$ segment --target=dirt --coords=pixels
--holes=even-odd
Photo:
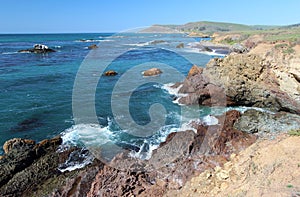
[[[260,140],[241,152],[237,156],[233,154],[230,161],[225,163],[223,167],[216,167],[213,169],[207,170],[188,181],[182,189],[178,191],[171,191],[165,196],[249,196],[300,196],[300,156],[299,152],[300,148],[300,137],[285,135],[278,136],[275,140]]]

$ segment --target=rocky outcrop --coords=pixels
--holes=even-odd
[[[300,116],[297,115],[284,112],[274,113],[275,114],[261,111],[253,110],[247,110],[236,122],[233,126],[239,130],[249,133],[254,133],[261,137],[270,136],[274,136],[287,131],[300,129]]]
[[[239,155],[232,155],[230,160],[221,167],[216,167],[205,171],[199,175],[194,177],[186,183],[184,187],[176,191],[169,191],[165,196],[171,197],[192,196],[198,197],[199,196],[207,197],[216,196],[220,197],[225,196],[295,196],[299,196],[300,186],[300,170],[299,172],[300,155],[295,153],[300,149],[300,137],[292,137],[283,135],[271,140],[259,140],[254,144],[242,151],[241,151]]]
[[[142,73],[144,77],[145,76],[155,76],[160,74],[163,72],[158,68],[152,68],[148,70],[147,70]]]
[[[35,44],[33,48],[20,50],[17,52],[22,53],[43,53],[56,52],[56,51],[52,49],[45,45],[39,44]]]
[[[6,142],[4,148],[6,153],[0,161],[0,195],[16,196],[20,196],[27,189],[34,186],[39,183],[56,174],[58,161],[58,155],[56,152],[57,148],[61,143],[62,141],[60,137],[49,140],[45,140],[37,145],[33,140],[19,139],[13,139]]]
[[[247,134],[232,127],[240,116],[239,111],[231,111],[221,116],[217,117],[219,124],[210,126],[197,121],[192,122],[191,125],[195,131],[189,130],[176,133],[171,133],[167,138],[166,142],[162,143],[149,160],[142,160],[135,158],[129,157],[128,152],[116,156],[110,165],[105,164],[95,158],[92,163],[81,169],[61,172],[57,168],[68,159],[77,148],[76,147],[62,151],[56,151],[60,143],[61,145],[61,138],[56,138],[49,140],[45,140],[37,144],[30,140],[16,139],[7,142],[7,152],[0,161],[0,196],[133,196],[162,196],[168,190],[180,189],[191,177],[213,167],[221,165],[229,159],[232,153],[236,153],[253,143],[256,139],[255,135]]]
[[[256,137],[242,132],[232,127],[241,114],[236,111],[230,111],[225,115],[218,117],[220,123],[225,123],[220,125],[210,126],[206,126],[193,121],[192,126],[196,129],[196,133],[190,130],[176,133],[171,133],[167,138],[166,142],[162,143],[158,149],[154,151],[152,156],[149,160],[145,161],[136,162],[135,165],[139,165],[144,170],[132,171],[122,171],[106,166],[98,173],[95,180],[92,185],[91,189],[88,196],[129,196],[133,195],[144,196],[162,196],[168,190],[172,190],[181,188],[187,180],[196,174],[216,166],[221,165],[229,159],[232,153],[237,153],[241,150],[250,145],[256,140]],[[124,162],[127,158],[123,155],[115,162]],[[129,169],[132,164],[128,163],[125,169]]]
[[[179,102],[183,104],[216,105],[225,106],[234,106],[236,105],[262,107],[267,108],[277,111],[286,111],[300,114],[300,101],[291,96],[293,94],[297,94],[298,90],[296,88],[288,92],[283,90],[276,75],[277,71],[273,68],[271,63],[257,55],[253,54],[232,54],[223,59],[217,58],[211,60],[206,66],[201,74],[187,77],[179,91],[181,93],[188,94],[187,96],[180,99]]]

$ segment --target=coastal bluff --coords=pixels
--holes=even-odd
[[[299,54],[300,45],[291,46],[296,52],[288,55],[280,51],[281,49],[277,47],[280,43],[273,44],[267,42],[259,44],[248,53],[243,54],[232,53],[224,58],[215,58],[210,61],[202,71],[188,77],[181,83],[175,86],[182,85],[178,93],[186,94],[186,96],[180,98],[179,102],[186,105],[194,104],[212,106],[246,106],[267,108],[274,111],[283,111],[300,114],[300,85],[299,81],[300,71],[299,65],[300,59]]]

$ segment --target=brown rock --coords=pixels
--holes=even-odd
[[[29,146],[33,147],[35,145],[35,141],[33,140],[17,138],[12,138],[14,139],[9,140],[4,143],[3,148],[6,155],[10,150],[11,150],[15,148],[18,149],[20,149],[25,146]]]
[[[107,71],[103,74],[106,76],[114,76],[118,74],[116,71],[110,70],[108,71]]]
[[[193,65],[191,69],[189,70],[188,77],[191,77],[198,74],[202,74],[203,70],[203,68],[196,66],[198,65]]]
[[[300,103],[297,96],[299,86],[296,85],[297,80],[297,76],[293,75],[284,75],[273,67],[270,62],[257,55],[251,54],[232,54],[223,59],[217,58],[211,60],[202,71],[197,72],[196,67],[192,67],[188,76],[185,80],[179,92],[187,95],[179,99],[180,103],[189,105],[194,104],[212,106],[232,106],[241,105],[267,108],[278,111],[285,111],[300,114]],[[291,85],[289,85],[282,79],[277,76],[282,75],[286,80],[289,79]]]
[[[177,45],[176,48],[184,48],[184,43],[181,43]]]
[[[142,73],[144,76],[153,76],[161,74],[163,72],[158,68],[152,68],[148,70],[147,70]]]
[[[88,46],[88,49],[95,49],[99,47],[95,44],[91,44],[93,45]]]

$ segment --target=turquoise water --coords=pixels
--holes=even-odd
[[[182,42],[187,46],[191,42],[197,41],[182,34],[138,34],[130,33],[119,35],[107,33],[96,33],[94,34],[34,34],[0,35],[0,147],[7,140],[14,137],[29,138],[39,141],[43,139],[52,137],[66,131],[71,131],[75,124],[72,109],[72,94],[75,77],[83,61],[91,51],[87,47],[92,44],[96,44],[105,49],[105,54],[97,61],[104,61],[120,51],[127,51],[119,56],[113,58],[107,69],[115,70],[120,74],[112,77],[99,77],[99,73],[95,72],[96,77],[100,78],[95,95],[95,105],[98,122],[104,127],[108,126],[111,131],[118,134],[121,130],[115,122],[111,109],[111,96],[113,88],[123,74],[136,65],[149,62],[159,62],[172,66],[181,73],[185,75],[194,63],[201,66],[205,65],[211,57],[204,54],[192,52],[187,49],[176,49],[176,45]],[[178,118],[180,114],[180,107],[173,102],[173,97],[168,92],[161,88],[163,84],[148,83],[139,85],[131,94],[129,105],[132,117],[139,125],[150,123],[149,108],[153,103],[161,103],[167,109],[166,125],[161,129],[168,133],[174,128],[179,127]],[[17,53],[18,50],[30,48],[37,43],[42,43],[57,51],[56,53],[40,54]],[[131,136],[122,131],[122,135],[115,135],[116,141],[132,143]],[[143,139],[139,139],[142,142],[134,141],[135,145],[141,146]],[[133,76],[133,80],[140,80],[142,78]],[[164,41],[159,43],[153,43],[157,40]],[[155,136],[148,140],[157,140]],[[171,80],[172,76],[168,76],[172,82],[177,82]],[[85,124],[89,124],[88,120]]]

